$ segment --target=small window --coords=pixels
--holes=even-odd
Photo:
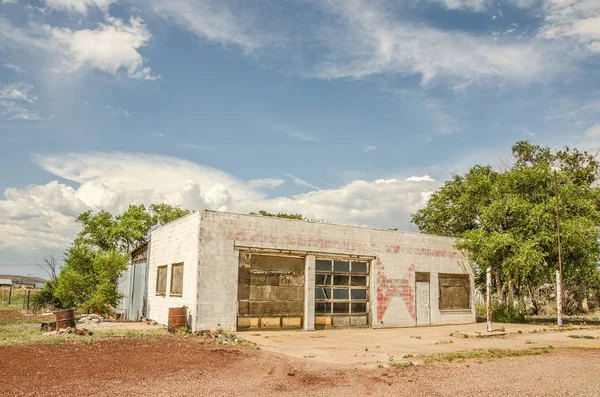
[[[350,264],[349,262],[341,261],[334,261],[334,272],[349,272],[350,270]]]
[[[331,299],[331,289],[329,288],[316,288],[315,291],[315,299]]]
[[[328,260],[316,260],[316,271],[331,271],[332,269],[332,261]]]
[[[157,272],[156,291],[156,295],[162,295],[162,296],[166,295],[167,279],[167,268],[169,268],[165,265],[166,266],[161,266],[157,267]]]
[[[349,290],[347,289],[334,289],[333,292],[333,299],[349,299]]]
[[[367,277],[365,276],[354,276],[354,274],[351,278],[351,286],[367,286]]]
[[[351,299],[366,300],[367,298],[367,290],[365,289],[352,289],[351,292]]]
[[[367,263],[361,262],[352,262],[352,266],[351,271],[355,273],[367,273]]]
[[[333,280],[333,284],[336,286],[348,286],[350,277],[346,275],[334,275]]]
[[[316,274],[315,279],[315,285],[327,285],[327,286],[331,285],[332,276],[331,275],[321,274]]]
[[[182,262],[178,264],[173,264],[171,268],[171,279],[170,292],[170,296],[182,296],[183,284],[183,276],[184,266]]]

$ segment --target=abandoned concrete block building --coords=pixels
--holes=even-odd
[[[267,329],[300,329],[309,330],[333,327],[397,327],[475,322],[473,271],[471,264],[450,238],[369,228],[218,212],[206,210],[192,213],[153,231],[148,246],[134,251],[134,262],[125,277],[123,292],[127,298],[127,317],[135,319],[141,315],[164,324],[168,322],[168,308],[188,306],[188,326],[195,331],[221,327],[226,330]]]

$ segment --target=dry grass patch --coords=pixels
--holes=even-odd
[[[512,357],[538,355],[549,352],[553,347],[550,346],[546,347],[537,347],[524,350],[496,349],[498,348],[478,349],[468,351],[446,352],[434,353],[420,356],[426,364],[449,362],[461,362],[467,359],[490,359],[506,357]]]

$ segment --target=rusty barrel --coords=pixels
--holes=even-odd
[[[56,329],[67,328],[75,328],[76,326],[75,315],[74,310],[71,309],[67,310],[63,310],[54,312],[56,319]]]
[[[187,326],[187,306],[175,308],[169,308],[168,323],[168,330],[172,333],[178,331],[178,330]]]

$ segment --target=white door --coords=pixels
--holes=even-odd
[[[430,282],[418,281],[416,283],[416,317],[417,315],[416,324],[419,325],[430,325]]]

